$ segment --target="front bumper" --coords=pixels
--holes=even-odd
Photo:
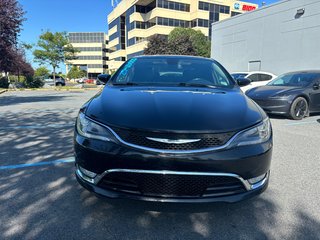
[[[252,99],[267,113],[271,114],[284,115],[288,115],[290,110],[291,102],[291,100],[287,98],[261,99]]]
[[[100,196],[112,198],[126,198],[149,201],[172,202],[237,202],[257,195],[264,191],[268,186],[269,174],[272,152],[272,136],[267,142],[257,145],[246,146],[230,149],[192,154],[164,154],[141,150],[130,147],[120,143],[106,142],[84,138],[75,132],[75,156],[77,169],[76,174],[78,182],[84,187]],[[105,177],[114,172],[130,172],[168,176],[176,175],[183,176],[189,175],[206,176],[227,176],[238,180],[242,185],[244,191],[234,191],[229,194],[220,195],[194,196],[167,196],[164,194],[148,194],[120,190],[103,186],[101,183]],[[264,179],[255,184],[249,184],[248,179],[266,174]],[[80,171],[79,166],[87,170],[97,174],[94,178],[89,178]]]
[[[124,192],[117,191],[100,187],[98,185],[91,183],[87,180],[85,180],[87,177],[83,175],[78,168],[76,171],[76,176],[77,180],[83,187],[91,192],[95,193],[98,197],[113,198],[119,198],[137,200],[157,202],[180,203],[190,203],[219,202],[223,202],[232,203],[242,201],[251,198],[260,194],[266,190],[268,186],[269,178],[269,171],[266,175],[264,179],[257,183],[253,185],[248,184],[251,189],[241,193],[237,194],[229,195],[214,197],[178,197],[156,196],[147,196],[136,194],[132,194]],[[244,182],[248,182],[245,179]]]

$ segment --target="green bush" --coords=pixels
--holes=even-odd
[[[24,85],[28,88],[38,88],[43,87],[44,83],[41,77],[35,77],[30,76],[26,77],[26,78],[24,82]]]
[[[8,88],[9,86],[9,85],[8,81],[6,77],[2,77],[1,79],[0,77],[0,88]]]

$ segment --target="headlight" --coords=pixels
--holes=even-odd
[[[77,130],[79,134],[83,136],[88,138],[101,140],[104,141],[115,141],[115,138],[113,134],[106,128],[98,124],[97,124],[85,117],[85,114],[80,112],[78,116],[77,123]]]
[[[257,126],[244,131],[237,135],[236,137],[231,143],[230,147],[240,146],[251,145],[262,143],[268,141],[271,135],[271,124],[269,118],[266,118],[262,123]]]

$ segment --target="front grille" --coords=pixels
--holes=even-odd
[[[127,193],[149,197],[183,197],[187,198],[208,197],[217,197],[238,194],[246,191],[242,183],[239,179],[233,177],[223,176],[188,175],[160,174],[126,172],[114,172],[108,174],[100,181],[99,186],[103,188],[120,192]]]
[[[227,143],[234,134],[234,132],[213,134],[186,134],[164,133],[159,133],[139,131],[135,131],[118,128],[112,128],[118,135],[121,139],[128,143],[134,144],[139,146],[163,150],[196,150],[209,148],[222,146]],[[173,140],[182,139],[202,139],[196,142],[179,144],[173,143],[163,143],[151,140],[146,137],[169,139]]]

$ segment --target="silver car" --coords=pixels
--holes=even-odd
[[[55,86],[64,86],[66,85],[65,80],[63,77],[56,75],[56,79]],[[49,76],[44,79],[44,83],[51,86],[54,86],[54,80],[53,75],[51,75]]]

